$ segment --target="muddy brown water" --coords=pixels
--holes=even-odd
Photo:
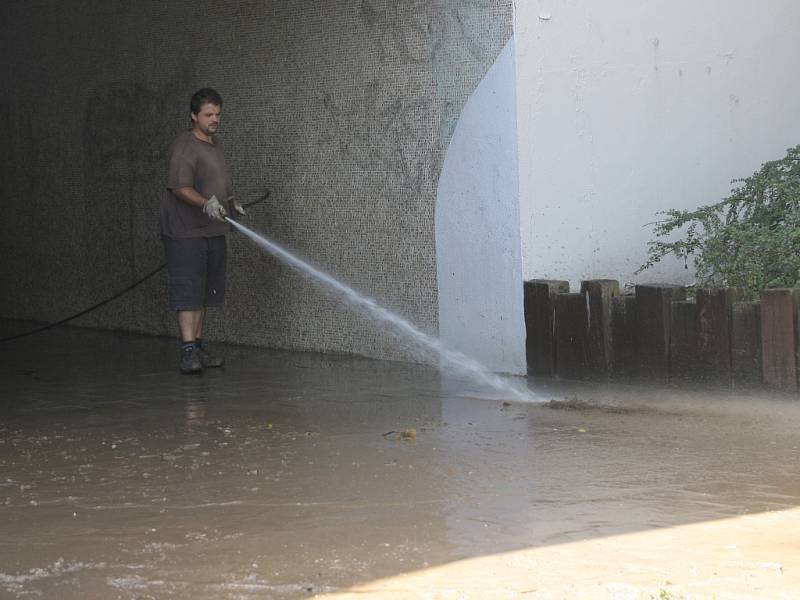
[[[796,507],[800,504],[800,403],[797,398],[562,383],[535,384],[546,404],[519,404],[474,390],[427,367],[363,359],[225,346],[229,367],[194,377],[178,375],[174,340],[67,328],[0,346],[0,598],[305,598],[470,557]],[[0,332],[9,336],[25,324],[0,321]],[[414,428],[415,438],[396,434]]]

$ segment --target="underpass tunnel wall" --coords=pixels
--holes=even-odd
[[[513,20],[511,0],[437,1],[340,0],[322,3],[177,1],[167,3],[85,2],[80,5],[41,0],[27,3],[6,3],[0,10],[0,47],[7,58],[0,67],[5,87],[0,103],[7,138],[0,167],[0,190],[7,218],[0,220],[0,317],[55,321],[113,295],[164,261],[157,216],[166,175],[166,152],[175,135],[189,127],[188,99],[197,88],[209,86],[221,91],[224,101],[221,131],[238,198],[246,203],[270,191],[270,198],[252,208],[246,222],[433,334],[439,329],[434,215],[441,164],[463,106],[511,37]],[[398,360],[413,357],[401,341],[265,254],[242,236],[230,235],[227,306],[208,318],[207,338],[262,346],[350,353]],[[166,310],[166,274],[162,272],[128,294],[74,322],[78,325],[163,335],[176,334],[174,316]]]

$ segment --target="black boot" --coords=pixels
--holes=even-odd
[[[195,342],[195,344],[200,362],[203,368],[218,368],[224,366],[225,358],[211,354],[201,338],[198,338]]]
[[[186,374],[194,374],[202,372],[202,364],[196,346],[194,342],[184,342],[181,346],[180,369],[181,373]]]

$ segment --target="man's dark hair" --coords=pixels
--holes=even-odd
[[[215,90],[211,88],[202,88],[193,94],[190,101],[190,111],[194,114],[198,114],[204,104],[208,103],[220,106],[222,106],[222,99],[219,93]]]

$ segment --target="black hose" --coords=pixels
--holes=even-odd
[[[4,338],[0,338],[0,343],[11,341],[39,333],[66,323],[97,309],[127,293],[139,285],[152,277],[165,268],[166,263],[163,264],[123,290],[112,296],[76,314],[60,320],[26,332]]]
[[[50,323],[36,329],[0,339],[0,343],[6,342],[22,338],[42,332],[66,323],[97,309],[131,291],[136,287],[149,279],[165,268],[166,263],[162,263],[159,267],[149,273],[123,290],[112,296],[78,313],[53,323]],[[248,208],[266,200],[271,193],[268,189],[262,196],[254,200],[243,205],[243,208]]]

